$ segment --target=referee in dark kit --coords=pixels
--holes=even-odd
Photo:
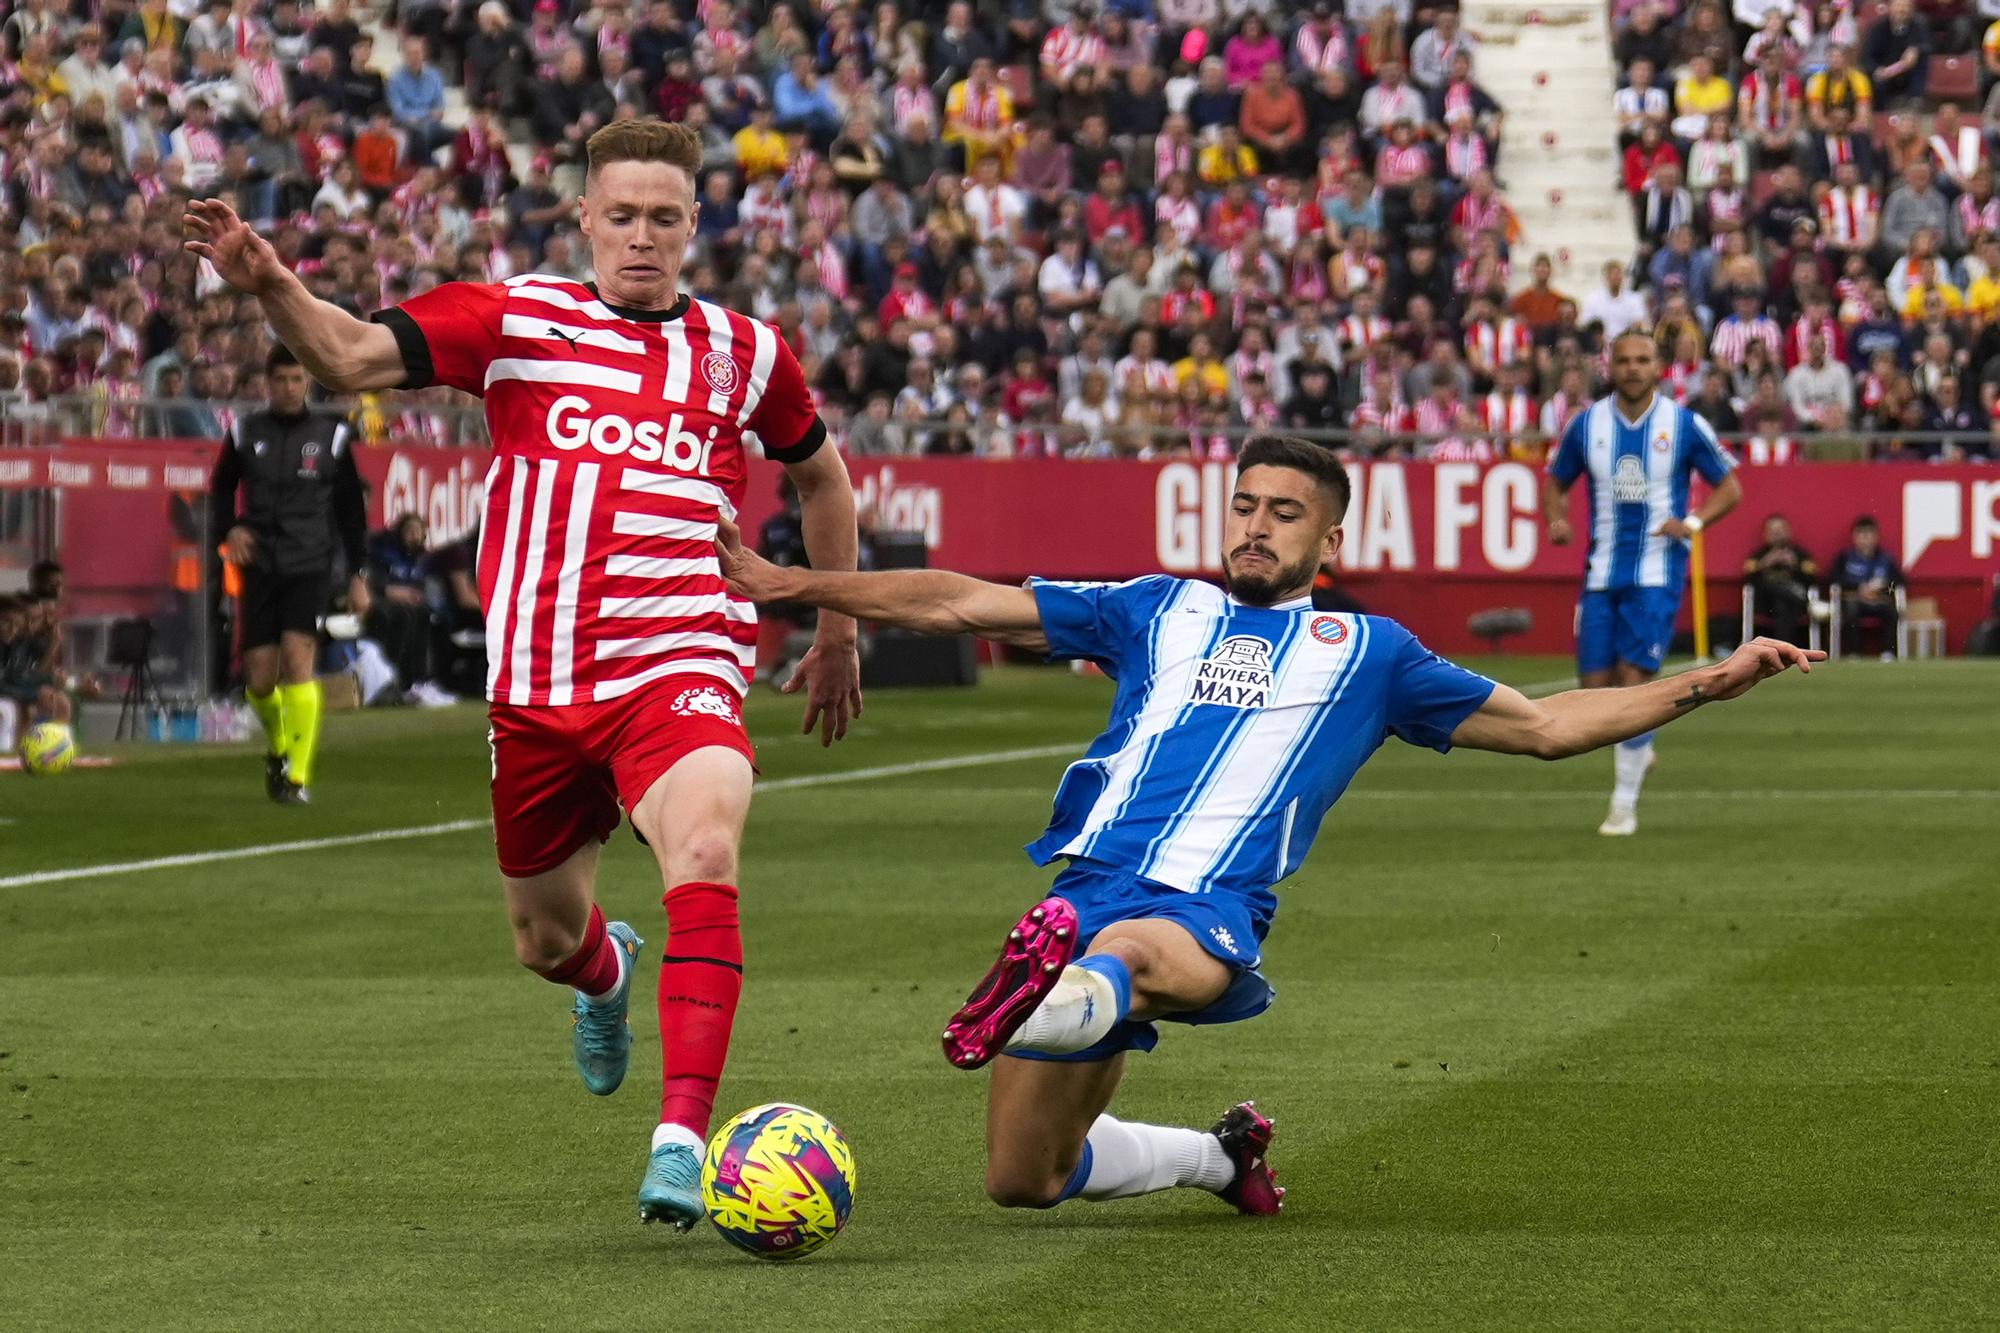
[[[337,550],[345,555],[350,613],[365,616],[369,597],[365,568],[366,495],[353,457],[354,434],[341,417],[307,408],[308,376],[293,354],[280,344],[267,357],[268,406],[243,417],[227,437],[211,483],[211,508],[216,540],[241,575],[238,615],[246,695],[267,733],[266,790],[280,804],[306,805],[320,726],[321,694],[315,671],[319,618],[328,608]]]

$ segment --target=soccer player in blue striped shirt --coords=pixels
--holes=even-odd
[[[1549,464],[1542,494],[1550,541],[1561,546],[1571,539],[1566,493],[1580,478],[1589,478],[1590,548],[1577,625],[1578,682],[1585,688],[1639,685],[1657,675],[1672,637],[1688,575],[1689,545],[1694,534],[1725,516],[1743,495],[1734,464],[1705,419],[1658,391],[1660,376],[1656,345],[1650,333],[1631,329],[1614,338],[1611,348],[1614,391],[1571,419]],[[1614,752],[1614,788],[1609,812],[1598,833],[1626,837],[1637,832],[1636,808],[1644,777],[1654,762],[1653,735],[1650,731],[1619,743]],[[1690,512],[1691,479],[1698,473],[1713,489],[1698,512]]]
[[[1210,1190],[1248,1214],[1276,1213],[1282,1198],[1265,1158],[1273,1125],[1246,1102],[1208,1131],[1123,1122],[1107,1114],[1129,1051],[1154,1047],[1158,1020],[1218,1024],[1257,1016],[1275,997],[1259,967],[1262,942],[1278,908],[1273,886],[1302,865],[1326,814],[1367,758],[1391,736],[1446,752],[1455,745],[1554,759],[1646,732],[1820,655],[1759,638],[1718,666],[1624,690],[1577,690],[1537,701],[1431,654],[1404,628],[1382,617],[1315,612],[1309,599],[1314,573],[1338,551],[1350,482],[1333,453],[1307,441],[1264,438],[1244,447],[1225,528],[1225,586],[1156,575],[1117,585],[1036,581],[1018,589],[941,571],[827,572],[775,567],[743,548],[733,525],[723,522],[718,558],[734,590],[757,601],[804,603],[927,633],[967,632],[1059,658],[1094,660],[1118,683],[1107,728],[1063,777],[1049,829],[1028,850],[1038,864],[1065,861],[1048,896],[1015,924],[995,964],[944,1031],[950,1061],[968,1069],[997,1059],[989,1088],[987,1193],[1002,1205],[1044,1207],[1075,1197],[1104,1201],[1183,1185]]]

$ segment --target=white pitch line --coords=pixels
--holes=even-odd
[[[491,820],[480,818],[345,835],[167,856],[135,861],[31,873],[0,878],[0,888],[20,887],[121,874],[215,863],[263,856],[441,835],[488,827]]]
[[[758,783],[755,790],[759,792],[790,790],[840,784],[871,779],[943,771],[1023,760],[1081,754],[1088,742],[1075,742],[918,761],[773,780]]]
[[[445,835],[490,827],[491,819],[475,818],[393,829],[160,857],[134,861],[30,873],[0,878],[0,889],[13,888],[231,861],[257,857]],[[801,776],[758,783],[756,791],[784,791],[1081,753],[1081,742],[991,752]]]

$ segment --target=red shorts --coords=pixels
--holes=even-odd
[[[754,762],[754,751],[742,723],[742,702],[728,686],[702,676],[678,674],[615,700],[550,707],[530,707],[496,703],[489,704],[493,810],[498,862],[504,875],[521,879],[554,869],[592,838],[603,843],[617,827],[623,810],[633,809],[657,779],[690,752],[713,745],[733,749]]]

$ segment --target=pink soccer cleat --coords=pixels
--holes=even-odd
[[[1275,1135],[1275,1122],[1258,1112],[1254,1102],[1245,1102],[1227,1111],[1210,1132],[1217,1138],[1236,1165],[1236,1174],[1230,1185],[1216,1193],[1245,1215],[1274,1216],[1281,1211],[1285,1190],[1275,1184],[1275,1174],[1265,1156]]]
[[[998,958],[943,1030],[942,1046],[947,1059],[960,1069],[976,1069],[991,1061],[1056,984],[1076,950],[1077,918],[1074,908],[1065,900],[1051,897],[1034,906],[1011,930]]]

